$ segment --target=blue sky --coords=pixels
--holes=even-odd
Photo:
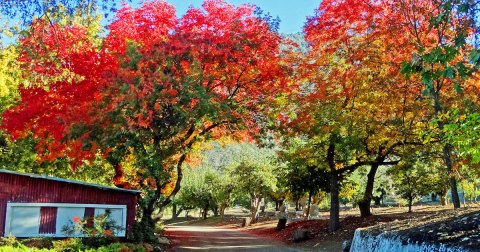
[[[280,27],[280,33],[293,33],[302,31],[303,26],[306,20],[306,17],[314,14],[314,10],[320,5],[321,0],[296,0],[298,1],[290,0],[226,0],[235,5],[239,5],[247,3],[253,4],[260,7],[265,11],[270,13],[274,17],[278,16],[281,20]],[[183,15],[189,6],[200,7],[204,0],[165,0],[175,6],[177,10],[177,15],[179,16]]]
[[[315,10],[320,4],[321,0],[300,0],[296,1],[290,0],[225,0],[235,5],[239,5],[249,3],[258,6],[266,12],[268,12],[274,17],[279,17],[281,21],[279,29],[279,33],[292,33],[301,32],[307,17],[313,15]],[[177,16],[182,16],[190,6],[201,7],[203,0],[164,0],[175,6],[177,10]],[[144,0],[125,0],[134,7],[138,7]],[[0,36],[0,39],[4,45],[12,43],[12,39]],[[112,16],[104,21],[108,23]],[[118,0],[117,4],[123,1],[122,0]]]

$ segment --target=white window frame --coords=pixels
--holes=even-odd
[[[71,207],[72,208],[95,208],[118,209],[122,209],[124,214],[123,213],[122,227],[126,229],[127,227],[127,205],[96,204],[86,204],[64,203],[25,203],[11,202],[7,202],[4,236],[7,237],[9,236],[11,229],[11,224],[13,212],[13,207],[48,207],[67,208]],[[39,234],[38,238],[39,237],[67,237],[64,235],[59,233],[58,229],[56,234]],[[126,237],[126,230],[121,231],[123,232],[119,232],[118,237]],[[83,218],[83,216],[80,217]]]

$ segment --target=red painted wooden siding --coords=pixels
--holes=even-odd
[[[55,234],[56,232],[56,226],[57,208],[55,207],[41,207],[40,212],[40,219],[39,234]]]
[[[123,205],[127,205],[127,232],[132,228],[135,221],[137,194],[131,192],[127,192],[100,188],[96,187],[40,178],[34,178],[15,174],[3,173],[0,172],[0,237],[4,236],[6,212],[7,202],[32,203],[67,203],[90,204],[102,204]]]

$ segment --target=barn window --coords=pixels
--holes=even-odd
[[[57,208],[55,207],[41,207],[40,210],[40,219],[39,234],[55,234],[56,232],[56,228]]]
[[[90,216],[91,222],[87,224],[93,226],[93,217],[106,213],[107,209],[110,213],[109,218],[115,221],[115,225],[121,227],[120,231],[116,230],[115,236],[125,237],[126,233],[126,221],[127,209],[126,205],[87,204],[55,203],[21,203],[9,202],[7,204],[6,223],[4,236],[13,235],[17,237],[36,237],[40,236],[53,237],[65,237],[63,229],[72,225],[75,218],[88,219]],[[76,232],[73,236],[81,237],[84,233]]]
[[[40,208],[34,207],[23,206],[21,207],[15,207],[15,211],[12,211],[11,216],[7,223],[11,227],[7,230],[6,235],[11,235],[18,237],[29,237],[38,235],[39,227],[40,212]]]
[[[68,207],[70,206],[64,207],[58,207],[57,219],[57,223],[56,226],[57,230],[60,235],[64,235],[64,229],[73,225],[73,222],[74,218],[82,218],[84,215],[85,208],[80,205],[76,206],[75,205],[72,207]],[[75,232],[74,236],[80,236],[83,234],[79,231]]]
[[[121,236],[125,236],[125,228],[124,219],[126,219],[125,212],[123,209],[117,208],[108,208],[109,212],[109,219],[113,221],[114,221],[115,225],[118,226],[122,227],[122,231],[121,229],[117,234],[114,235]],[[104,215],[106,212],[107,208],[96,208],[95,211],[95,216]]]

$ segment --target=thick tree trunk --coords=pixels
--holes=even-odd
[[[336,174],[331,174],[330,179],[330,212],[329,231],[332,232],[336,231],[339,229],[340,225],[339,213],[340,209],[339,194],[339,185],[338,178]]]
[[[329,232],[333,232],[339,229],[340,225],[339,213],[340,209],[339,194],[339,178],[336,170],[335,163],[335,144],[332,138],[327,151],[327,160],[330,172],[330,207],[329,228]]]
[[[277,200],[275,200],[275,211],[279,211],[279,201]]]
[[[299,205],[299,199],[296,199],[295,204],[295,211],[299,211],[300,210]]]
[[[372,215],[370,210],[370,206],[372,198],[373,190],[374,188],[375,176],[379,166],[378,163],[376,163],[371,165],[370,170],[367,176],[367,182],[363,198],[362,200],[358,202],[359,207],[360,211],[361,217],[364,218]]]
[[[443,147],[443,159],[445,163],[449,181],[451,192],[452,202],[455,209],[460,207],[460,201],[457,188],[457,183],[454,172],[453,167],[452,158],[451,160],[452,146],[447,142]],[[442,112],[442,108],[439,95],[439,90],[432,90],[432,94],[434,101],[434,111],[437,116]],[[439,121],[438,126],[439,130],[442,131],[444,127],[444,122]],[[443,140],[443,135],[441,137]]]
[[[451,145],[447,143],[443,148],[444,160],[446,164],[449,177],[449,181],[451,193],[452,201],[454,208],[460,208],[460,201],[457,188],[457,183],[453,169],[453,167],[451,157],[451,149],[452,149]]]
[[[135,224],[134,229],[131,233],[132,235],[132,239],[139,242],[156,243],[157,239],[154,232],[156,223],[158,222],[159,218],[153,218],[153,213],[155,209],[154,205],[155,205],[155,194],[147,194],[144,198],[139,200],[139,210],[141,216],[139,221]]]

